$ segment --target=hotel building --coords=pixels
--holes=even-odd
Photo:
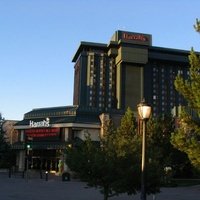
[[[179,73],[185,77],[188,77],[188,51],[152,46],[152,36],[148,34],[138,33],[123,31],[116,31],[109,42],[107,44],[87,42],[81,42],[73,58],[74,66],[74,89],[73,106],[68,106],[52,108],[46,108],[34,109],[24,115],[24,119],[16,124],[15,128],[18,132],[18,141],[13,144],[13,148],[17,150],[17,165],[19,170],[24,170],[27,165],[27,153],[31,155],[31,164],[32,168],[46,170],[56,170],[60,159],[64,160],[64,152],[68,144],[72,143],[75,145],[83,139],[85,134],[89,133],[93,140],[98,141],[102,130],[102,125],[106,117],[110,116],[115,122],[119,120],[125,111],[127,107],[131,107],[135,112],[139,102],[144,98],[153,108],[153,116],[157,116],[168,113],[171,113],[172,109],[180,104],[184,103],[182,97],[175,91],[174,84],[175,78]],[[27,144],[31,144],[31,149],[27,149]],[[105,112],[109,115],[100,115]]]
[[[137,105],[143,98],[153,107],[153,115],[156,116],[166,113],[170,113],[173,108],[183,103],[183,100],[179,94],[175,91],[174,84],[174,80],[178,73],[182,74],[186,78],[188,74],[188,51],[179,50],[152,46],[152,36],[148,34],[137,33],[122,31],[116,31],[112,37],[108,44],[85,42],[81,42],[79,47],[73,58],[73,62],[75,62],[74,91],[74,104],[85,107],[91,107],[104,112],[111,112],[116,109],[125,110],[128,106],[136,111]]]

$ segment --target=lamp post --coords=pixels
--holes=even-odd
[[[138,103],[137,109],[138,107],[138,112],[139,116],[142,121],[142,153],[141,173],[141,200],[146,200],[146,193],[145,176],[145,168],[146,154],[145,156],[146,148],[146,123],[149,118],[150,118],[151,112],[151,106],[149,106],[146,102],[145,104],[145,100],[143,100],[139,105]]]

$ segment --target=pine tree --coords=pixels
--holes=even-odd
[[[137,134],[136,120],[132,111],[129,107],[121,121],[119,128],[114,128],[111,122],[107,123],[103,137],[98,145],[91,141],[90,137],[86,138],[82,145],[76,148],[69,148],[67,152],[67,163],[70,169],[78,173],[79,177],[87,182],[89,186],[101,188],[101,190],[104,195],[104,200],[106,200],[114,195],[122,193],[134,194],[140,191],[141,187],[141,135]],[[147,193],[155,193],[159,191],[160,181],[159,167],[159,163],[154,160],[150,163],[148,163],[147,188]]]
[[[189,76],[186,80],[180,75],[177,76],[175,82],[175,87],[178,92],[184,97],[188,105],[182,109],[181,115],[179,119],[179,127],[174,133],[172,137],[172,142],[175,147],[182,151],[186,153],[194,166],[200,169],[200,56],[195,53],[192,48],[189,58],[189,62],[190,66],[189,71]],[[197,32],[200,33],[200,22],[197,18],[196,25],[193,26]]]
[[[189,69],[189,75],[188,79],[185,80],[180,74],[176,77],[175,83],[175,87],[178,92],[184,97],[188,104],[188,107],[193,110],[200,116],[200,92],[199,87],[200,89],[200,56],[195,53],[193,49],[192,49],[190,54],[189,57],[190,68]]]

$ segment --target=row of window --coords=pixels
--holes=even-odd
[[[99,83],[100,89],[98,96],[94,95],[96,94],[96,86],[97,82],[96,77],[96,70],[94,64],[94,54],[90,54],[88,60],[88,61],[90,64],[90,74],[89,72],[90,78],[90,84],[89,101],[89,105],[92,106],[104,107],[105,105],[105,98],[104,98],[106,86],[105,85],[106,79],[105,81],[106,73],[105,75],[105,70],[107,66],[106,59],[103,53],[100,56],[99,66],[100,65],[99,79]],[[114,60],[110,60],[109,65],[109,74],[108,81],[109,81],[108,86],[109,92],[107,92],[107,99],[108,103],[106,105],[109,108],[111,108],[112,97],[114,94],[114,92],[112,92],[113,84],[114,86],[115,82],[113,79],[115,78],[115,69]],[[99,105],[96,105],[97,99],[98,98]]]
[[[153,115],[157,116],[156,115],[156,113],[164,112],[169,111],[169,108],[173,108],[175,104],[175,102],[177,103],[182,102],[182,98],[178,95],[178,97],[174,87],[174,82],[177,75],[178,74],[184,75],[185,74],[189,74],[187,69],[186,68],[177,70],[177,66],[172,67],[174,66],[159,65],[155,65],[153,68],[152,73],[152,91]]]

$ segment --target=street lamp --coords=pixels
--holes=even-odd
[[[145,100],[143,100],[139,105],[138,103],[137,109],[138,107],[138,112],[139,116],[142,121],[142,127],[143,131],[142,136],[142,156],[141,173],[141,200],[146,200],[146,194],[145,177],[145,165],[146,157],[145,153],[146,149],[146,123],[149,118],[150,118],[151,112],[151,106],[149,106],[146,102],[145,104]]]

